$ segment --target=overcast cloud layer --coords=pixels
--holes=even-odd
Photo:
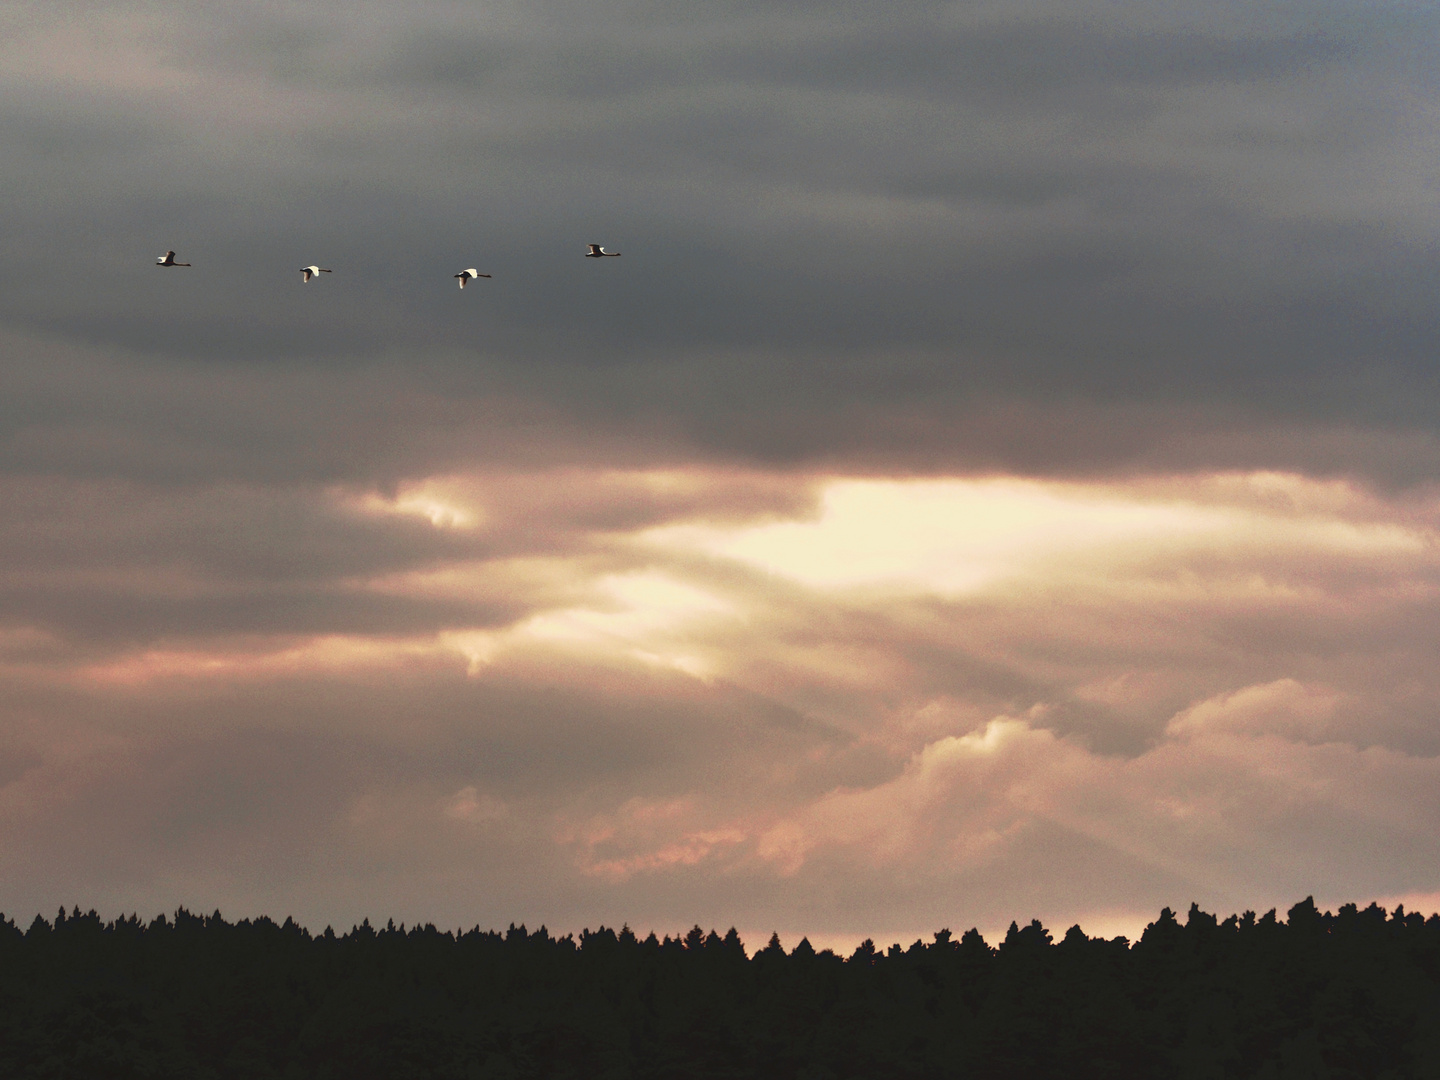
[[[1440,380],[1438,15],[1424,4],[1276,3],[676,4],[541,3],[12,3],[0,15],[0,614],[0,909],[23,914],[62,903],[150,912],[178,904],[340,923],[367,915],[472,924],[719,926],[841,940],[1032,916],[1125,928],[1163,903],[1231,907],[1439,895]],[[449,276],[467,265],[495,275],[460,292]],[[314,261],[336,272],[303,287],[296,269]],[[625,257],[581,260],[590,241]],[[170,247],[191,269],[152,265]]]

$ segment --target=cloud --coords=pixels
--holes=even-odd
[[[384,492],[323,485],[294,489],[281,519],[314,527],[239,529],[262,506],[194,493],[97,498],[93,481],[63,481],[49,504],[93,515],[54,529],[67,570],[46,577],[25,533],[11,534],[0,669],[6,684],[1,832],[16,884],[6,905],[52,906],[78,890],[111,904],[152,905],[189,897],[294,910],[321,924],[382,909],[446,920],[695,921],[901,935],[952,922],[1006,923],[1020,904],[1050,919],[1123,920],[1158,903],[1273,904],[1289,896],[1426,893],[1437,745],[1429,718],[1440,695],[1423,649],[1437,616],[1433,496],[1274,473],[1156,476],[1123,481],[903,480],[746,472],[585,470],[453,473]],[[324,521],[355,555],[342,560],[298,541]],[[924,540],[874,548],[876,522]],[[212,543],[185,546],[169,505]],[[255,557],[289,536],[282,562]]]
[[[1339,705],[1334,695],[1319,688],[1307,687],[1287,677],[1265,685],[1249,687],[1202,702],[1178,714],[1166,726],[1167,735],[1200,737],[1223,733],[1259,735],[1269,733],[1305,741],[1322,730]]]
[[[1154,3],[839,5],[390,4],[222,5],[196,0],[157,13],[143,4],[13,5],[0,19],[0,176],[9,197],[0,305],[0,858],[6,911],[84,905],[292,911],[318,924],[376,914],[465,922],[725,924],[861,936],[1018,917],[1126,919],[1164,903],[1254,906],[1316,896],[1432,896],[1437,626],[1433,86],[1424,69],[1432,12],[1348,4],[1178,9]],[[496,277],[461,294],[449,275],[472,264]],[[335,275],[304,288],[295,269],[319,258]],[[579,258],[589,241],[626,252],[600,265]],[[156,269],[169,247],[195,266]]]
[[[514,11],[438,3],[417,14],[384,3],[285,10],[188,3],[163,19],[134,4],[96,4],[74,19],[29,6],[12,16],[0,70],[13,220],[0,320],[10,331],[94,349],[103,371],[50,371],[37,397],[111,421],[63,431],[69,457],[146,453],[174,469],[183,443],[209,444],[172,411],[185,390],[202,399],[206,434],[229,436],[234,452],[319,467],[327,441],[410,479],[445,471],[462,441],[543,443],[459,433],[476,413],[660,441],[672,455],[862,464],[901,457],[905,467],[1124,468],[1139,459],[1213,467],[1299,467],[1430,474],[1435,403],[1426,380],[1431,326],[1430,90],[1407,43],[1432,28],[1424,13],[1306,5],[1262,15],[1236,5],[1190,14],[1151,5],[917,5],[901,12],[725,5],[682,18],[656,9],[548,3]],[[86,400],[91,379],[126,384],[151,373],[179,384],[149,404]],[[481,290],[441,289],[455,268],[481,261],[498,275]],[[1426,442],[1422,464],[1336,445]],[[301,291],[294,268],[317,258],[337,266],[335,278]],[[581,263],[584,242],[631,248],[619,265]],[[182,277],[149,264],[170,246],[197,264]],[[43,364],[44,349],[17,343],[21,372]],[[133,432],[136,410],[163,421],[158,432]],[[382,443],[355,445],[365,429],[384,428]]]

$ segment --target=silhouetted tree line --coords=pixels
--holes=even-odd
[[[39,917],[24,931],[0,915],[0,1077],[75,1080],[182,1077],[186,1080],[485,1078],[1021,1078],[1440,1078],[1440,917],[1348,905],[1322,914],[1308,898],[1279,921],[1274,911],[1219,920],[1193,906],[1183,924],[1166,908],[1139,940],[1088,938],[1075,926],[1057,943],[1038,921],[1011,928],[997,948],[975,931],[881,951],[866,941],[848,959],[802,942],[787,955],[776,938],[749,957],[735,931],[659,939],[608,929],[561,937],[513,926],[506,933],[360,925],[341,937],[263,918],[234,923],[181,911],[149,922],[61,911],[52,925]]]

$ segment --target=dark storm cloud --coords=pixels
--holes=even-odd
[[[171,54],[181,62],[234,71],[257,71],[294,86],[413,87],[467,91],[523,86],[536,92],[594,100],[632,94],[654,95],[715,85],[816,87],[844,92],[891,91],[943,99],[958,92],[985,95],[1012,108],[1027,97],[1066,91],[1277,78],[1355,53],[1358,47],[1318,30],[1291,30],[1240,37],[1182,27],[1157,30],[1126,26],[1123,14],[1109,28],[1062,8],[1031,19],[954,19],[944,4],[914,4],[905,10],[846,17],[829,4],[805,13],[787,13],[785,4],[741,13],[712,5],[694,21],[665,19],[671,12],[633,7],[626,16],[581,5],[562,11],[550,4],[550,18],[523,37],[497,33],[484,16],[431,27],[405,19],[377,32],[361,23],[345,36],[322,32],[307,16],[244,17],[211,33],[194,51],[182,48]]]
[[[685,15],[654,5],[426,5],[412,11],[370,6],[187,5],[162,18],[145,8],[99,5],[62,20],[35,6],[16,24],[0,124],[13,203],[0,318],[112,354],[166,356],[197,372],[224,363],[263,386],[266,368],[316,364],[346,399],[359,367],[395,388],[478,403],[497,390],[592,426],[610,416],[706,454],[748,454],[738,440],[704,440],[706,426],[742,427],[761,458],[828,457],[857,434],[846,418],[876,405],[905,416],[926,457],[975,464],[978,454],[943,434],[989,398],[1086,403],[1145,441],[1143,403],[1231,420],[1238,404],[1293,425],[1433,428],[1434,266],[1428,82],[1413,42],[1436,31],[1426,13],[1312,5],[1224,7],[1193,14],[1156,5],[713,6]],[[398,420],[395,453],[440,453],[428,419]],[[454,269],[481,261],[497,278],[463,294],[447,286]],[[264,454],[263,423],[236,401],[235,435]],[[147,261],[170,245],[197,263],[192,271],[157,272]],[[591,239],[625,250],[626,258],[596,267],[577,258]],[[336,276],[303,289],[294,268],[319,258]],[[1040,471],[1065,465],[1071,450],[1005,462]],[[842,450],[859,463],[878,432]]]

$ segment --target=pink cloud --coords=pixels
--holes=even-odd
[[[772,910],[777,925],[832,928],[977,922],[1040,898],[1054,916],[1124,919],[1158,899],[1260,905],[1305,894],[1428,895],[1434,891],[1437,743],[1429,717],[1440,693],[1424,644],[1440,626],[1437,504],[1422,491],[1388,496],[1346,483],[1267,473],[1054,483],[1012,479],[882,480],[722,471],[449,474],[383,494],[334,490],[244,495],[250,510],[308,522],[281,560],[236,533],[231,549],[162,539],[188,512],[228,524],[234,498],[155,493],[128,519],[126,500],[91,503],[117,526],[89,531],[81,504],[48,503],[71,575],[38,575],[47,557],[11,538],[10,589],[43,589],[30,609],[13,608],[0,640],[8,704],[0,714],[0,843],[24,872],[20,900],[41,905],[74,888],[153,907],[197,889],[323,912],[338,880],[366,882],[353,901],[460,909],[484,879],[496,904],[535,904],[555,926],[607,909],[638,922],[696,904],[731,905],[736,923]],[[41,843],[65,854],[66,876],[41,873]],[[146,611],[159,631],[98,614]],[[307,555],[307,529],[335,538]],[[69,838],[104,835],[108,851]]]

